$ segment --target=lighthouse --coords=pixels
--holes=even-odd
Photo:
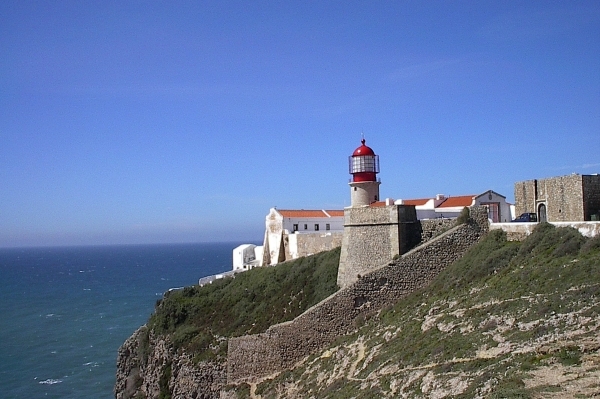
[[[374,202],[379,201],[379,187],[380,183],[376,176],[379,172],[379,158],[370,147],[366,146],[364,137],[361,141],[361,146],[358,147],[349,158],[349,171],[352,176],[352,180],[349,184],[351,188],[351,207],[356,207],[367,206]]]

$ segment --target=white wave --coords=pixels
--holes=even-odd
[[[88,363],[84,363],[83,366],[99,367],[99,363],[97,362],[86,362]]]
[[[53,385],[54,384],[62,383],[63,381],[59,379],[47,379],[43,381],[38,382],[40,383],[39,384]]]

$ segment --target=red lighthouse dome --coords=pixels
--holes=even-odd
[[[361,141],[361,146],[357,148],[349,158],[349,172],[353,175],[352,182],[376,182],[376,174],[379,173],[379,159],[378,157],[371,148],[365,145],[365,140],[364,137]]]

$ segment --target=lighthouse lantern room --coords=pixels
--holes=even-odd
[[[376,174],[379,173],[379,158],[370,147],[366,146],[364,138],[361,141],[361,146],[357,148],[349,158],[349,171],[352,176],[352,181],[349,183],[351,187],[351,207],[367,206],[379,200],[379,188],[380,182],[377,181]]]

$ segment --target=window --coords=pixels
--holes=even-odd
[[[307,224],[304,224],[304,230],[307,230],[308,228]]]
[[[298,224],[293,224],[293,230],[294,232],[298,231]]]
[[[379,173],[379,161],[378,156],[374,155],[364,155],[362,156],[350,157],[351,159],[350,169],[350,173],[369,172]]]
[[[328,222],[326,225],[326,230],[330,230],[330,225]]]
[[[314,229],[315,231],[319,231],[319,224],[315,224]]]

